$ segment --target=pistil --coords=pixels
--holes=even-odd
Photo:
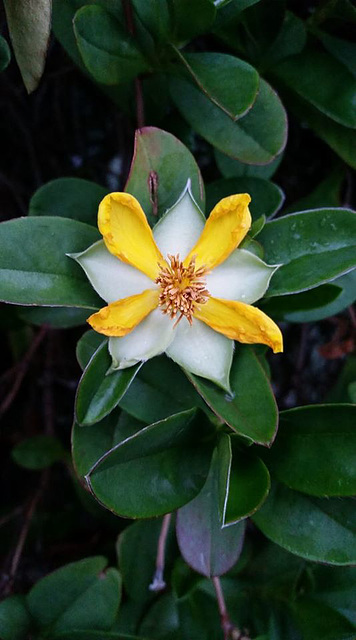
[[[192,324],[195,306],[206,303],[210,295],[206,287],[205,277],[209,271],[203,266],[195,269],[195,259],[193,257],[186,268],[179,258],[179,254],[176,255],[168,255],[170,266],[162,267],[156,282],[161,288],[159,299],[159,305],[162,309],[163,313],[167,314],[173,319],[178,316],[175,325],[185,316],[190,324]]]

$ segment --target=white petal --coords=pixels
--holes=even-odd
[[[197,319],[193,319],[192,327],[184,317],[176,328],[176,332],[174,340],[166,350],[167,355],[184,368],[192,373],[211,380],[230,393],[229,375],[232,362],[234,345],[233,341],[218,333]]]
[[[105,246],[102,240],[95,243],[82,253],[70,254],[81,266],[85,272],[91,284],[98,294],[108,303],[114,302],[123,298],[140,293],[147,289],[155,286],[150,278],[132,266],[122,262],[108,251]]]
[[[224,262],[213,270],[206,278],[206,286],[211,296],[226,299],[244,302],[248,304],[251,304],[263,297],[269,285],[270,280],[279,265],[270,266],[265,263],[259,258],[250,252],[242,249],[236,249]]]
[[[167,254],[180,255],[181,260],[183,260],[195,244],[200,236],[206,221],[204,216],[192,196],[189,185],[187,185],[186,189],[172,208],[168,210],[155,226],[153,230],[153,234],[156,242],[163,256],[166,258]]]
[[[113,369],[124,369],[133,365],[141,361],[145,361],[164,352],[173,339],[175,334],[174,323],[168,316],[162,313],[161,309],[158,308],[153,311],[129,334],[121,338],[111,337],[109,340],[109,351],[113,360]]]

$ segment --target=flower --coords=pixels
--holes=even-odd
[[[138,200],[128,193],[112,193],[104,197],[99,207],[98,226],[103,238],[82,253],[70,255],[81,265],[95,290],[109,304],[87,319],[94,330],[109,337],[109,351],[112,357],[114,369],[123,369],[164,352],[182,367],[195,374],[209,379],[229,391],[229,374],[233,356],[234,340],[244,343],[261,343],[270,346],[274,352],[282,351],[282,335],[277,325],[262,311],[250,305],[264,295],[272,275],[279,266],[269,266],[248,250],[237,249],[250,228],[251,218],[248,206],[251,199],[248,194],[233,195],[219,201],[206,221],[193,197],[188,184],[178,201],[157,223],[152,231]]]

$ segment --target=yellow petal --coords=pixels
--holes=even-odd
[[[109,193],[100,203],[98,215],[98,227],[103,236],[106,247],[110,252],[121,260],[135,267],[154,280],[158,275],[159,269],[158,262],[164,265],[164,260],[155,242],[152,232],[145,215],[138,201],[130,193]]]
[[[243,343],[252,344],[256,343],[265,344],[271,347],[275,353],[283,352],[283,338],[279,327],[264,313],[255,307],[241,302],[226,300],[210,297],[206,303],[196,308],[194,316],[208,325],[213,329],[223,334],[229,338]]]
[[[103,308],[98,312],[90,316],[87,321],[95,331],[110,337],[121,337],[126,335],[132,331],[148,314],[158,306],[159,298],[159,290],[148,289],[139,294],[128,297],[113,303]]]
[[[207,221],[199,239],[184,261],[185,266],[189,263],[191,259],[196,255],[196,267],[206,266],[210,270],[223,262],[240,243],[247,233],[251,225],[251,217],[248,206],[252,198],[247,194],[237,194],[222,199],[214,208]]]

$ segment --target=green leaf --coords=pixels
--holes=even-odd
[[[230,375],[230,382],[233,396],[226,394],[213,383],[187,373],[188,377],[214,413],[237,433],[257,443],[268,445],[273,441],[277,429],[278,413],[274,397],[268,377],[258,358],[251,347],[246,345],[236,345],[234,358]]]
[[[0,37],[0,72],[1,72],[7,67],[9,63],[11,58],[11,54],[9,46],[6,40],[1,35]]]
[[[270,479],[268,470],[262,460],[253,453],[246,449],[242,450],[235,447],[231,450],[232,441],[230,445],[230,458],[228,466],[229,471],[228,478],[225,489],[225,498],[223,508],[223,523],[225,526],[233,524],[251,515],[260,508],[268,494],[270,486]],[[227,450],[224,456],[226,460]],[[224,448],[228,449],[226,443]]]
[[[236,120],[247,113],[252,106],[257,96],[259,85],[259,74],[251,65],[236,57],[226,54],[206,52],[200,53],[182,54],[176,49],[177,54],[199,88],[210,100],[232,119]]]
[[[307,559],[322,562],[329,564],[342,565],[354,564],[356,560],[356,529],[355,512],[352,499],[334,498],[322,499],[304,495],[277,483],[271,490],[269,496],[261,508],[253,517],[254,522],[269,539],[292,553]]]
[[[201,208],[204,209],[204,186],[199,169],[190,151],[173,135],[154,127],[145,127],[136,131],[134,153],[129,176],[124,190],[135,196],[139,200],[152,226],[164,212],[175,204],[185,188],[188,180],[190,178],[193,197]]]
[[[284,154],[281,154],[268,164],[264,165],[254,165],[241,163],[237,160],[225,155],[216,149],[214,149],[215,158],[219,171],[226,178],[239,177],[250,177],[261,178],[267,180],[273,176],[280,164]]]
[[[38,625],[48,630],[53,638],[63,633],[78,630],[109,630],[115,621],[121,597],[121,578],[117,570],[112,568],[105,569],[107,563],[104,557],[93,557],[69,564],[48,575],[37,582],[31,590],[27,598],[29,608]]]
[[[75,412],[77,422],[81,425],[89,425],[100,421],[116,407],[127,390],[139,370],[141,363],[129,368],[118,371],[109,372],[111,365],[111,358],[108,352],[106,340],[97,349],[86,366],[78,385],[75,402]]]
[[[287,124],[285,111],[277,95],[265,81],[261,79],[259,92],[254,104],[248,113],[235,122],[210,100],[198,89],[186,80],[175,78],[170,82],[170,88],[173,100],[183,116],[194,130],[220,151],[247,164],[268,164],[284,149],[287,135]]]
[[[340,156],[340,158],[352,167],[356,169],[356,157],[354,151],[356,144],[356,131],[342,125],[324,115],[310,104],[309,104],[294,94],[289,101],[290,108],[297,116],[307,123],[310,128]]]
[[[272,217],[279,210],[283,203],[284,199],[284,193],[278,186],[273,183],[263,179],[255,177],[237,177],[235,178],[218,180],[208,185],[206,190],[207,206],[207,210],[211,210],[219,200],[229,195],[236,193],[249,193],[252,199],[249,208],[254,222],[262,215],[268,217]]]
[[[101,421],[84,429],[74,422],[72,436],[72,452],[75,469],[78,476],[84,477],[90,470],[97,461],[101,457],[114,446],[135,434],[145,425],[124,413],[115,410]]]
[[[356,87],[356,80],[343,64],[339,62],[325,51],[320,51],[316,48],[311,47],[306,49],[300,54],[283,61],[273,68],[274,75],[294,93],[298,94],[305,100],[310,103],[325,115],[343,126],[356,128],[356,114],[354,102]]]
[[[351,386],[356,380],[356,355],[352,354],[349,354],[339,375],[336,383],[327,396],[327,402],[334,403],[348,403],[353,401],[350,394]]]
[[[15,219],[2,223],[0,229],[0,271],[1,277],[0,298],[5,301],[22,305],[64,306],[96,310],[101,305],[101,301],[88,282],[81,268],[65,254],[72,252],[80,252],[99,239],[99,232],[91,226],[69,219],[43,216]],[[19,251],[19,247],[26,247],[26,251]]]
[[[29,209],[29,216],[59,216],[74,219],[97,227],[97,221],[98,207],[101,201],[108,192],[107,189],[93,182],[77,178],[60,178],[49,182],[38,189],[30,200]]]
[[[76,354],[77,360],[82,370],[88,365],[89,361],[96,351],[101,344],[106,341],[106,337],[100,334],[95,331],[90,329],[84,333],[77,343]]]
[[[261,69],[265,70],[273,67],[279,61],[293,55],[300,53],[304,48],[306,41],[306,30],[304,22],[290,11],[286,11],[281,28],[275,39],[267,50],[263,54],[261,61]]]
[[[15,595],[2,600],[0,604],[0,636],[2,640],[24,640],[29,634],[32,621],[26,605],[25,596]]]
[[[17,0],[14,2],[11,0],[4,0],[4,3],[8,26],[16,60],[20,70],[22,78],[28,93],[30,93],[36,89],[38,85],[44,70],[51,24],[51,0],[39,0],[34,4],[29,2],[29,0]]]
[[[340,286],[334,286],[341,279],[336,279],[333,284],[325,284],[308,291],[291,295],[274,297],[261,302],[261,309],[267,314],[278,320],[286,320],[290,322],[307,322],[306,318],[310,317],[310,313],[314,317],[324,317],[325,309],[336,300],[341,294],[342,290]],[[348,274],[342,278],[348,277]]]
[[[313,569],[313,589],[311,592],[311,596],[321,602],[323,602],[337,611],[354,624],[356,624],[356,613],[354,605],[356,577],[356,567],[331,567],[320,565],[316,565]]]
[[[173,413],[177,413],[195,407],[204,407],[204,403],[187,380],[180,367],[164,356],[149,360],[144,365],[120,402],[120,406],[132,416],[147,423],[151,423],[167,417]]]
[[[196,37],[208,31],[214,20],[216,13],[216,9],[210,0],[194,0],[193,4],[191,0],[169,0],[173,15],[172,20],[173,29],[172,30],[172,38],[175,43],[180,45],[186,43]]]
[[[107,12],[103,7],[90,5],[82,7],[74,16],[74,31],[81,56],[86,67],[97,82],[108,85],[116,85],[131,80],[140,73],[147,70],[148,66],[141,52],[136,46],[135,42],[128,32],[123,29],[118,21]]]
[[[54,328],[69,328],[85,324],[90,312],[86,309],[62,307],[57,308],[53,307],[23,307],[18,310],[18,316],[27,323],[39,326],[44,324]]]
[[[157,42],[160,42],[168,40],[171,29],[171,24],[168,0],[152,0],[148,3],[141,0],[132,0],[132,5],[135,12],[145,27]]]
[[[355,42],[348,41],[328,34],[319,30],[313,30],[313,32],[323,44],[329,53],[341,62],[351,72],[354,77],[356,77],[356,46]]]
[[[214,453],[208,477],[203,488],[196,498],[180,509],[177,514],[177,537],[179,548],[184,559],[197,572],[208,577],[219,576],[227,572],[236,562],[241,552],[245,528],[242,522],[226,528],[222,528],[220,518],[218,501],[219,491],[219,478],[221,474],[220,459],[217,449]]]
[[[352,270],[356,265],[356,213],[348,209],[317,209],[288,215],[267,223],[259,236],[259,241],[263,245],[265,252],[264,258],[269,264],[282,264],[273,277],[266,296],[283,295],[307,290],[334,279],[342,274]]]
[[[293,409],[281,412],[279,429],[277,439],[266,458],[269,467],[278,479],[291,488],[308,494],[322,497],[331,496],[351,496],[356,494],[356,471],[354,463],[354,452],[356,445],[356,405],[325,404]]]
[[[62,459],[64,455],[64,450],[60,441],[55,437],[44,435],[38,435],[21,441],[19,444],[14,447],[11,453],[13,458],[18,465],[25,468],[34,470],[43,469]]]
[[[179,623],[177,606],[172,593],[166,593],[153,603],[145,614],[139,628],[139,632],[150,638],[155,638],[155,640],[180,640],[182,636],[179,627]]]
[[[124,587],[129,597],[137,603],[151,601],[155,596],[149,587],[153,580],[156,567],[156,560],[155,555],[152,551],[157,547],[162,526],[162,518],[152,520],[138,521],[129,526],[120,534],[117,545],[118,560],[123,580]],[[165,562],[164,577],[165,581],[169,582],[169,572],[176,552],[175,530],[172,522],[169,528],[165,549]]]
[[[326,605],[304,597],[297,600],[293,606],[293,612],[297,623],[303,634],[303,640],[314,640],[319,637],[325,640],[354,640],[355,636],[356,626],[346,619],[342,615]]]
[[[341,190],[345,177],[345,173],[344,169],[340,167],[336,167],[325,179],[320,182],[314,190],[306,196],[295,202],[284,210],[284,214],[317,208],[338,207],[341,205]]]
[[[61,633],[56,635],[56,639],[61,640],[148,640],[150,639],[139,636],[112,631],[105,632],[101,631],[86,630],[84,631],[73,631]]]
[[[193,499],[201,489],[207,476],[214,443],[212,426],[201,413],[191,410],[176,414],[142,429],[138,432],[115,446],[101,457],[86,475],[88,485],[95,496],[106,508],[124,517],[145,518],[161,515],[172,511]]]

